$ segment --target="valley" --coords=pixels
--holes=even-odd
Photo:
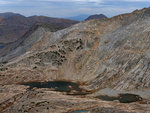
[[[60,26],[44,25],[39,24],[31,27],[29,31],[25,34],[23,38],[17,40],[0,49],[0,112],[5,113],[87,113],[150,113],[150,8],[145,8],[143,9],[134,11],[130,13],[119,15],[111,18],[95,19],[81,22],[66,28],[60,29]]]

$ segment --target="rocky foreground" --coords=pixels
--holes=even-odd
[[[128,104],[119,103],[118,101],[111,101],[113,102],[104,101],[95,98],[82,96],[77,96],[65,95],[65,93],[51,91],[48,89],[36,89],[29,91],[26,90],[27,87],[23,86],[15,85],[8,85],[4,86],[1,86],[0,100],[1,104],[0,105],[0,109],[2,113],[79,113],[76,111],[81,111],[91,113],[149,113],[150,109],[150,104],[147,103],[149,102],[144,101]]]
[[[80,112],[103,113],[150,113],[150,39],[150,8],[143,8],[145,9],[135,11],[131,13],[117,16],[109,19],[86,21],[56,32],[52,32],[48,29],[42,26],[41,26],[29,34],[21,40],[15,42],[0,50],[0,84],[1,82],[0,91],[0,101],[1,103],[0,108],[1,112],[13,113],[34,112],[44,113],[47,112],[53,113],[72,112],[76,113]],[[83,95],[69,95],[65,92],[57,92],[50,88],[36,88],[30,89],[20,84],[35,82],[46,82],[49,81],[70,81],[79,84],[81,88],[90,93]],[[103,101],[97,98],[98,96],[103,95],[116,97],[121,94],[134,94],[141,98],[139,100],[131,103],[122,103],[117,100],[109,101]]]

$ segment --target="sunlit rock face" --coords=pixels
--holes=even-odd
[[[150,91],[150,67],[149,69],[150,61],[150,9],[149,8],[138,11],[134,11],[133,13],[121,15],[108,19],[98,20],[94,20],[83,22],[62,30],[55,32],[51,32],[48,28],[40,27],[29,35],[25,37],[23,41],[19,41],[14,44],[7,46],[9,47],[4,48],[7,52],[0,57],[1,64],[0,73],[0,81],[2,85],[20,84],[28,82],[32,82],[57,81],[69,81],[77,83],[83,88],[89,91],[94,94],[106,88],[108,88],[122,92],[125,91],[131,92],[136,91]],[[147,99],[150,99],[149,95],[145,94]],[[126,108],[121,108],[124,110],[130,106],[126,106]],[[109,90],[106,94],[110,94]],[[145,107],[146,110],[149,107]],[[127,112],[131,112],[128,109]]]

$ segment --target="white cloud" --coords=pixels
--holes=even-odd
[[[109,1],[113,2],[115,1],[114,0],[38,0],[41,1],[49,1],[62,2],[105,2]],[[150,2],[150,0],[115,0],[116,1],[125,2]]]
[[[62,2],[102,2],[106,0],[38,0],[41,1],[49,1]]]
[[[12,4],[18,3],[25,0],[0,0],[0,5],[3,5]]]
[[[110,2],[114,2],[114,0],[30,0],[32,1],[36,1],[34,2],[39,1],[43,2],[41,1],[45,2],[43,1],[57,2],[90,2],[101,3]],[[29,0],[0,0],[0,3],[1,5],[6,4],[11,4],[20,2],[25,1],[31,1]],[[150,0],[115,0],[116,3],[116,1],[125,2],[150,2]]]
[[[140,9],[144,7],[149,7],[147,3],[147,5],[143,4],[144,5],[138,5],[143,3],[142,2],[150,2],[150,0],[0,0],[0,6],[7,6],[5,5],[10,4],[12,5],[10,6],[5,8],[6,7],[0,7],[0,11],[3,12],[8,12],[12,11],[13,12],[17,12],[23,14],[27,16],[32,15],[43,15],[55,17],[66,17],[75,16],[81,14],[93,14],[98,13],[96,14],[102,13],[110,17],[115,15],[123,13],[127,13],[137,9]],[[58,2],[66,2],[63,4],[61,4]],[[132,3],[131,3],[129,2],[135,2],[134,6]],[[57,2],[59,3],[50,3],[52,2]],[[93,2],[94,3],[89,3],[89,2]],[[118,3],[117,6],[115,3]],[[19,7],[15,7],[13,6],[17,6]],[[49,3],[46,2],[50,1],[49,2]],[[122,2],[126,2],[124,3],[122,3]],[[121,2],[121,3],[120,3],[117,2]]]
[[[0,5],[11,4],[13,2],[1,0],[0,3]]]
[[[131,2],[150,2],[150,0],[124,0],[122,1]]]

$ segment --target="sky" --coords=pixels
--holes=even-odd
[[[145,7],[150,7],[150,0],[0,0],[0,13],[7,12],[14,12],[19,13],[26,16],[39,15],[41,15],[53,17],[61,17],[59,18],[70,17],[75,16],[83,14],[89,15],[96,14],[104,14],[109,17],[115,16],[119,14],[131,12],[137,9],[141,9]]]

